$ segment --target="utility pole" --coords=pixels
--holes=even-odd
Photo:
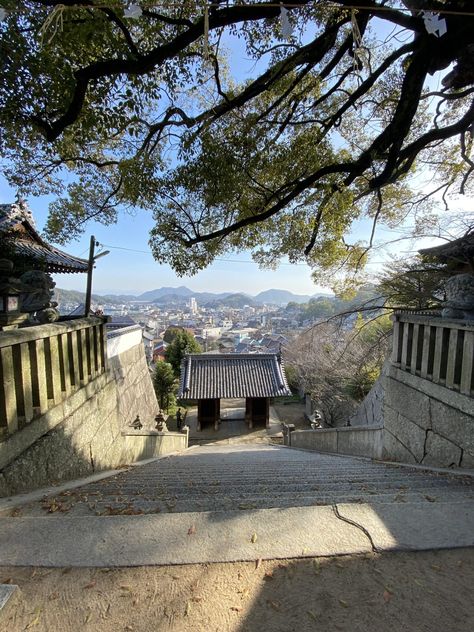
[[[88,265],[87,282],[85,304],[85,314],[86,318],[89,314],[91,305],[92,277],[94,265],[94,255],[96,243],[95,237],[92,235],[90,239],[90,244]]]
[[[99,242],[95,240],[95,236],[91,236],[90,240],[90,244],[88,264],[87,285],[86,289],[85,308],[85,316],[87,317],[89,314],[91,306],[92,278],[93,271],[95,263],[97,259],[106,255],[111,251],[106,250],[95,256],[95,247],[99,246]]]

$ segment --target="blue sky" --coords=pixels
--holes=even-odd
[[[61,248],[72,254],[86,258],[88,254],[90,235],[94,235],[99,242],[106,245],[110,254],[98,260],[93,283],[93,292],[117,292],[126,291],[138,293],[159,287],[184,285],[196,291],[209,291],[216,292],[231,291],[255,294],[269,288],[287,289],[299,294],[312,294],[327,290],[314,285],[311,279],[309,268],[305,265],[283,265],[276,271],[261,271],[250,259],[250,253],[235,254],[229,257],[230,261],[216,261],[212,266],[193,277],[177,277],[168,265],[159,265],[151,256],[148,245],[149,231],[153,223],[150,213],[138,210],[134,216],[122,212],[117,225],[105,227],[97,223],[90,223],[84,237]],[[46,221],[49,203],[53,198],[45,196],[36,198],[30,198],[28,202],[35,218],[38,229],[42,231]],[[58,286],[66,289],[85,290],[85,275],[57,275],[55,279]],[[8,186],[4,179],[0,177],[0,203],[10,203],[15,201],[16,191]],[[136,250],[145,252],[132,252]]]

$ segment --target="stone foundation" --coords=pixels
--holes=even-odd
[[[6,496],[91,474],[103,470],[110,469],[146,458],[187,448],[187,435],[176,433],[157,433],[154,429],[154,418],[159,410],[141,342],[136,345],[108,359],[108,370],[59,405],[51,409],[44,415],[35,419],[21,431],[0,444],[0,496]],[[138,434],[128,427],[138,414],[144,429]]]
[[[383,459],[443,467],[474,468],[474,400],[444,387],[427,381],[392,366],[384,379],[384,402],[383,409],[384,431],[384,440]]]
[[[387,364],[380,378],[350,421],[351,427],[333,429],[294,431],[291,435],[291,446],[326,452],[381,458],[385,460],[441,467],[474,468],[474,399]]]

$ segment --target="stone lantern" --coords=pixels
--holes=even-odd
[[[160,410],[158,414],[155,417],[155,421],[156,423],[155,428],[160,432],[166,432],[168,429],[165,420],[165,418],[161,410]]]

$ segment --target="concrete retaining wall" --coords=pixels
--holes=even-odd
[[[378,460],[382,457],[383,443],[383,428],[354,428],[346,427],[344,428],[309,430],[295,431],[290,434],[290,443],[291,447],[301,448],[324,452],[371,457]]]
[[[146,459],[184,450],[187,446],[187,435],[183,433],[172,432],[160,433],[156,431],[152,433],[137,432],[133,433],[122,433],[124,445],[123,451],[126,456],[127,462],[131,463],[142,459]]]
[[[327,452],[365,456],[372,458],[440,467],[474,468],[474,399],[470,397],[387,364],[381,377],[350,421],[351,427],[333,429],[294,431],[291,435],[291,446]]]
[[[40,417],[36,418],[22,430],[0,444],[0,496],[6,496],[63,481],[72,479],[146,458],[187,448],[187,436],[176,433],[155,433],[154,428],[154,418],[159,410],[144,354],[143,346],[141,342],[108,360],[108,370],[72,396]],[[144,427],[139,436],[128,428],[138,414]]]

